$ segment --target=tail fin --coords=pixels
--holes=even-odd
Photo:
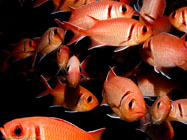
[[[40,75],[41,79],[46,87],[47,87],[47,90],[41,93],[36,97],[39,98],[48,94],[52,89],[45,78],[43,77],[45,76]]]

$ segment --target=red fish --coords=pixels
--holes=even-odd
[[[59,70],[65,71],[67,65],[70,55],[70,51],[68,47],[64,45],[62,45],[58,48],[57,53],[57,63],[58,61]]]
[[[183,7],[181,8],[180,8],[174,11],[170,14],[169,19],[170,23],[177,29],[183,32],[186,32],[187,34],[187,7]]]
[[[105,103],[109,105],[117,116],[118,116],[122,119],[130,122],[138,120],[145,115],[145,102],[143,96],[141,92],[134,82],[127,78],[122,77],[118,76],[114,73],[112,69],[109,72],[103,87],[103,104]]]
[[[52,27],[48,29],[42,36],[36,49],[36,53],[34,57],[33,63],[33,67],[34,66],[36,59],[38,53],[39,53],[41,57],[40,56],[40,61],[48,54],[53,51],[59,48],[60,46],[64,41],[65,31],[61,28],[56,27]]]
[[[77,26],[87,29],[93,26],[95,22],[93,22],[95,21],[88,16],[90,16],[95,18],[99,20],[103,20],[113,18],[117,18],[122,17],[131,18],[135,13],[135,12],[132,7],[129,6],[123,3],[114,1],[96,1],[91,3],[80,7],[76,9],[72,9],[72,12],[71,17],[70,17],[68,22],[69,22]]]
[[[187,108],[187,99],[180,99],[178,100],[172,101],[171,104],[171,108],[168,118],[169,121],[177,121],[185,123],[187,123],[187,110],[186,112]]]
[[[47,90],[39,94],[38,97],[40,97],[44,95],[49,94],[49,93],[53,95],[54,99],[54,105],[58,105],[68,109],[76,111],[83,112],[89,111],[93,109],[98,105],[98,101],[96,97],[88,90],[81,86],[77,86],[76,88],[72,88],[70,87],[66,84],[64,84],[59,81],[57,86],[53,89],[52,89],[43,76],[41,76],[42,80],[47,88]]]
[[[105,128],[100,129],[98,130],[87,132],[83,130],[69,122],[58,118],[48,117],[43,117],[39,116],[37,117],[28,117],[15,119],[4,124],[4,126],[0,128],[0,130],[5,140],[6,139],[25,139],[29,140],[33,139],[48,140],[78,140],[100,140],[100,139]]]
[[[98,20],[92,17],[89,17],[93,19],[95,23],[91,28],[87,29],[83,29],[76,26],[68,22],[63,22],[63,25],[66,27],[76,31],[80,34],[76,36],[66,45],[69,45],[74,42],[85,36],[89,36],[91,38],[92,42],[90,49],[103,46],[112,46],[117,47],[116,51],[119,51],[131,46],[137,45],[144,42],[146,40],[152,35],[152,31],[150,27],[134,19],[126,18],[116,18],[105,20]]]
[[[1,71],[5,71],[8,67],[9,66],[9,62],[8,62],[11,57],[13,57],[13,60],[14,62],[19,60],[22,59],[29,57],[33,55],[34,55],[34,53],[38,44],[34,39],[24,38],[26,39],[23,39],[16,44],[12,45],[13,49],[7,56],[4,61],[3,67]]]
[[[166,120],[169,114],[171,105],[170,100],[168,97],[169,96],[164,95],[166,96],[162,96],[158,97],[152,105],[150,109],[151,117],[151,121],[152,119],[153,124],[155,124],[159,125]]]
[[[186,34],[181,38],[179,38],[173,35],[166,33],[160,33],[160,34],[152,36],[150,39],[145,42],[144,43],[142,49],[140,50],[141,54],[142,57],[144,61],[153,66],[154,66],[156,72],[162,72],[163,70],[163,68],[170,68],[178,66],[179,67],[185,70],[187,70],[187,47],[185,44],[185,40]]]
[[[83,5],[85,5],[92,2],[97,1],[95,0],[52,0],[52,1],[54,5],[54,11],[58,11],[62,10],[67,11],[71,11],[71,10],[70,6],[71,7],[77,8]],[[51,1],[49,0],[37,0],[33,7],[34,7],[34,8],[39,6],[48,1]]]

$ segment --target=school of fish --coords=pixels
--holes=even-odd
[[[171,122],[176,121],[187,125],[187,92],[182,84],[178,82],[173,74],[176,69],[186,74],[187,68],[187,43],[186,39],[187,31],[187,7],[182,5],[168,14],[165,14],[167,6],[166,0],[144,0],[141,5],[139,0],[134,1],[126,0],[51,0],[54,7],[52,15],[70,12],[71,14],[68,20],[54,18],[55,27],[49,27],[40,37],[24,38],[19,41],[15,44],[10,44],[12,51],[5,50],[1,51],[6,55],[0,68],[0,72],[5,72],[9,70],[12,65],[22,60],[23,64],[25,59],[30,57],[32,60],[28,67],[30,72],[39,69],[42,62],[46,62],[51,56],[54,56],[51,61],[57,65],[54,75],[46,74],[47,68],[45,72],[39,71],[38,79],[41,83],[43,91],[37,94],[36,98],[42,98],[50,94],[53,98],[53,104],[49,107],[59,106],[70,112],[88,112],[104,105],[108,106],[113,112],[107,116],[131,123],[139,121],[139,126],[135,128],[144,132],[152,139],[171,140],[175,135]],[[61,118],[56,118],[44,116],[32,116],[30,117],[16,118],[0,127],[0,131],[5,139],[19,139],[32,138],[46,140],[101,140],[103,131],[107,131],[107,127],[88,132]],[[111,59],[117,58],[109,64],[100,64],[108,68],[104,71],[97,72],[97,67],[91,69],[98,75],[90,74],[88,70],[90,64],[93,57],[91,52],[98,52],[104,49],[111,49]],[[89,85],[93,80],[97,80],[98,84],[102,83],[102,89],[96,93],[85,84]],[[134,69],[129,69],[128,64],[124,66],[127,70],[118,71],[121,67],[120,62],[130,61],[129,63],[133,65]],[[39,8],[50,0],[37,0],[32,7]],[[176,93],[172,90],[177,90],[182,93],[180,98],[174,99]],[[137,49],[138,55],[129,56],[132,49]],[[58,84],[54,87],[49,84],[52,78]],[[140,65],[134,64],[131,58],[141,61]],[[151,100],[152,97],[157,97],[149,106],[146,100]],[[120,52],[122,55],[124,51],[127,57],[121,57]],[[94,62],[96,67],[100,66],[98,62]],[[114,64],[118,59],[119,65]],[[66,36],[71,32],[73,36]],[[103,54],[103,59],[108,56]],[[174,33],[179,32],[180,36]],[[88,43],[84,39],[89,39]],[[83,51],[75,52],[79,49]],[[49,64],[49,69],[53,69]],[[102,99],[97,98],[102,96]],[[80,46],[81,43],[85,45]]]

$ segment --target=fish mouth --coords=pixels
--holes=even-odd
[[[0,136],[0,140],[3,139],[3,140],[7,138],[5,137],[7,137],[3,127],[0,127],[0,132],[1,132]]]

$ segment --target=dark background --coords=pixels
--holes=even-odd
[[[56,56],[55,53],[51,53],[43,59],[41,63],[35,67],[35,72],[29,72],[31,66],[32,58],[28,58],[12,64],[10,68],[5,72],[0,72],[0,126],[1,126],[8,121],[17,118],[29,116],[49,116],[61,118],[69,121],[87,131],[98,129],[103,127],[107,128],[103,136],[102,140],[109,139],[149,139],[145,133],[136,130],[135,128],[139,126],[139,121],[130,123],[117,119],[110,118],[106,114],[112,112],[109,107],[99,106],[92,111],[83,113],[73,113],[65,112],[65,108],[59,107],[49,108],[53,100],[51,95],[38,99],[34,97],[46,89],[39,77],[40,74],[49,75],[54,75],[58,69],[57,64],[54,60]],[[53,10],[53,3],[50,1],[37,8],[31,8],[35,1],[29,0],[24,0],[21,6],[18,0],[0,0],[0,49],[12,50],[9,44],[16,43],[24,38],[31,38],[40,36],[50,27],[58,25],[53,21],[56,18],[67,21],[70,13],[64,13],[52,15],[50,14]],[[113,48],[102,48],[88,52],[86,51],[85,47],[80,46],[88,46],[89,41],[88,37],[79,43],[76,47],[70,45],[71,53],[77,55],[81,53],[80,60],[83,60],[86,56],[91,54],[92,56],[87,68],[89,74],[96,79],[83,84],[83,86],[87,88],[95,94],[101,103],[102,84],[109,69],[108,65],[114,66],[114,65],[118,66],[117,72],[120,74],[123,70],[127,71],[135,66],[139,62],[140,58],[137,47],[123,51],[116,54],[113,53]],[[187,5],[187,1],[185,0],[172,1],[167,0],[167,5],[165,15],[169,15],[174,10],[180,7]],[[181,139],[187,135],[183,132],[187,129],[187,125],[177,122],[172,122],[175,131],[175,135],[174,139]],[[179,80],[186,83],[186,72],[179,69],[177,69],[173,72],[181,73],[172,76]],[[53,77],[49,82],[52,87],[55,87],[56,81]],[[172,32],[179,36],[184,34],[173,29]],[[2,62],[5,55],[2,51],[0,57]],[[136,0],[132,0],[131,5],[136,2]],[[144,64],[146,68],[150,68],[148,65]],[[129,60],[122,60],[126,57]],[[68,33],[67,35],[67,41],[69,38]],[[132,57],[136,55],[136,58]]]

